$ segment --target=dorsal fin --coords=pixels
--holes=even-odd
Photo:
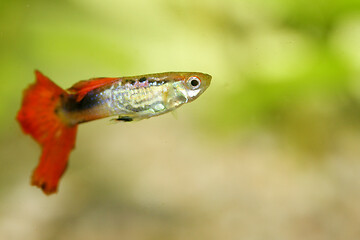
[[[75,84],[70,88],[67,91],[71,93],[75,93],[77,94],[77,98],[76,101],[81,101],[86,94],[90,91],[95,89],[112,83],[119,80],[119,78],[93,78],[95,79],[85,80],[81,81]]]

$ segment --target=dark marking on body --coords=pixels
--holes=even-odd
[[[133,121],[133,118],[132,118],[128,116],[120,116],[116,119],[114,120],[120,121],[129,122]]]
[[[125,83],[130,83],[128,84],[134,85],[136,81],[132,79],[127,79],[126,78]]]
[[[79,101],[77,101],[77,95],[69,95],[69,97],[65,100],[64,105],[63,104],[65,110],[70,112],[75,111],[80,111],[90,109],[99,104],[98,93],[98,91],[94,90],[96,91],[90,91]]]
[[[139,82],[145,82],[147,80],[146,77],[143,77],[139,79]]]

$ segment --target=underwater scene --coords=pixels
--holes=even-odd
[[[360,0],[312,1],[252,0],[141,0],[135,1],[99,0],[0,0],[0,240],[44,240],[149,239],[180,240],[184,239],[311,240],[360,240],[360,83]],[[23,98],[36,81],[43,86],[30,97]],[[71,133],[61,131],[53,126],[72,127]],[[52,106],[47,112],[51,117],[38,110],[42,106]],[[112,100],[120,101],[122,109],[114,108]],[[57,97],[47,95],[52,88]],[[28,112],[18,112],[26,104]],[[42,105],[45,97],[53,102]],[[90,83],[79,81],[93,79]]]

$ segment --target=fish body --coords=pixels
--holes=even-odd
[[[70,152],[74,147],[78,124],[107,117],[116,116],[115,120],[127,122],[140,120],[163,114],[171,111],[186,103],[193,101],[205,91],[210,84],[211,76],[207,74],[196,72],[169,72],[127,77],[111,78],[97,78],[79,82],[66,90],[62,89],[38,71],[35,71],[37,81],[25,90],[21,108],[18,113],[17,118],[24,132],[31,135],[42,147],[42,154],[38,165],[32,177],[32,184],[42,188],[47,195],[56,192],[58,183],[66,168]]]
[[[64,121],[71,125],[116,115],[118,120],[128,121],[145,119],[171,111],[185,103],[192,101],[198,97],[208,87],[211,78],[208,74],[198,73],[176,72],[160,73],[129,77],[96,79],[81,82],[68,89],[69,95],[66,97],[58,110],[63,117]],[[98,82],[102,80],[104,84],[85,93],[77,90],[87,84]],[[190,85],[192,80],[194,86]]]

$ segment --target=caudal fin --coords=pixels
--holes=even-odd
[[[42,146],[42,152],[39,163],[32,176],[32,184],[41,188],[47,194],[56,193],[59,180],[66,168],[68,159],[70,152],[74,147],[76,136],[77,126],[67,126],[56,113],[57,109],[61,102],[61,97],[66,96],[66,92],[41,73],[35,70],[36,82],[24,91],[22,106],[18,113],[17,118],[21,126],[24,133],[29,134]]]

